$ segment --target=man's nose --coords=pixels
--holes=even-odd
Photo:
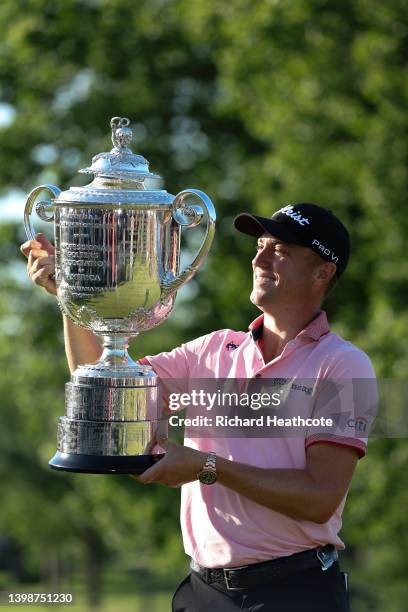
[[[262,250],[257,251],[252,261],[252,263],[253,267],[257,266],[262,267],[266,266],[268,262],[267,261],[267,256],[265,253],[264,249],[260,249]]]

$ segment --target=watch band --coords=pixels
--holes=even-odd
[[[214,452],[210,452],[207,456],[205,463],[202,470],[197,474],[197,478],[202,484],[209,485],[213,484],[217,481],[216,462],[216,455]]]
[[[208,469],[212,470],[216,470],[216,454],[213,452],[209,452],[208,456],[207,456],[205,464],[203,468],[203,470],[208,470]]]

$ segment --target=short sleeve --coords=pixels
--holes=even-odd
[[[152,356],[147,356],[138,362],[145,365],[151,365],[153,369],[159,377],[162,397],[165,409],[168,411],[169,397],[171,393],[184,393],[187,389],[190,373],[193,369],[200,355],[204,349],[208,335],[205,335],[183,344],[169,352],[165,352]]]
[[[366,354],[358,349],[354,349],[343,354],[338,359],[333,361],[324,378],[316,382],[315,397],[312,416],[314,425],[308,429],[305,443],[306,449],[313,444],[322,442],[351,447],[357,450],[360,459],[365,455],[369,433],[372,427],[377,412],[378,402],[378,389],[374,370],[370,360]]]

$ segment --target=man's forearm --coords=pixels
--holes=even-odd
[[[76,369],[78,365],[95,362],[100,356],[102,352],[102,348],[97,338],[91,331],[76,325],[64,315],[63,317],[65,349],[69,367],[71,373]]]

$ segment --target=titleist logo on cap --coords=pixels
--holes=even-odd
[[[310,225],[310,221],[307,217],[303,217],[301,214],[296,211],[292,205],[288,205],[279,210],[274,214],[282,213],[288,216],[301,225],[301,226]]]

